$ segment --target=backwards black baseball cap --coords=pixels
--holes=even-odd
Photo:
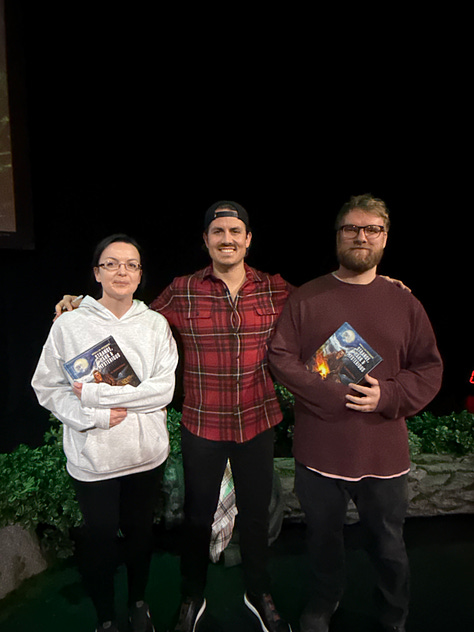
[[[234,217],[242,220],[248,229],[249,227],[249,219],[248,214],[244,207],[237,203],[232,201],[220,201],[215,203],[207,209],[204,219],[204,230],[206,231],[213,220],[222,217]]]

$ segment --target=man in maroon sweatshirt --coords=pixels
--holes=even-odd
[[[301,632],[328,632],[330,619],[342,598],[344,578],[344,554],[343,531],[348,500],[352,497],[358,509],[360,520],[368,535],[368,550],[376,570],[379,619],[384,631],[404,632],[409,600],[409,567],[403,536],[403,527],[408,502],[407,483],[410,461],[405,418],[417,413],[429,403],[440,389],[442,377],[442,362],[431,325],[422,305],[412,294],[377,275],[377,266],[383,255],[390,223],[385,202],[370,195],[353,197],[343,206],[336,219],[338,271],[306,283],[291,295],[278,322],[269,350],[270,365],[275,377],[296,396],[295,415],[294,453],[296,464],[296,490],[306,516],[310,562],[314,581],[309,602],[301,617]],[[383,359],[360,383],[347,385],[336,380],[325,380],[307,369],[306,364],[324,342],[346,321]]]

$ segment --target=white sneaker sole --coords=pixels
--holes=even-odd
[[[263,632],[270,632],[262,620],[258,611],[251,603],[248,599],[247,597],[247,593],[245,593],[244,596],[244,600],[245,604],[250,610],[258,619],[260,623]],[[288,623],[288,632],[292,632],[291,626]]]
[[[192,632],[194,632],[196,631],[196,627],[204,612],[206,608],[206,600],[204,597],[203,603],[196,617],[193,628]]]

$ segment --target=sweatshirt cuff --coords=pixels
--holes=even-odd
[[[395,411],[395,407],[392,401],[391,392],[386,383],[380,383],[380,399],[375,412],[380,414],[387,419],[396,419]]]
[[[91,383],[84,383],[82,388],[81,399],[82,406],[87,407],[93,408],[99,406],[99,384],[94,383],[90,382]]]
[[[110,425],[110,409],[94,409],[93,416],[94,422],[94,426],[98,428],[105,429],[109,429]]]

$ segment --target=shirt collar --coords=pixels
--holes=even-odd
[[[257,283],[262,281],[262,279],[259,272],[253,268],[244,263],[246,274],[247,281],[249,281]],[[195,274],[203,280],[208,278],[215,279],[216,278],[213,272],[212,263],[205,268]]]

